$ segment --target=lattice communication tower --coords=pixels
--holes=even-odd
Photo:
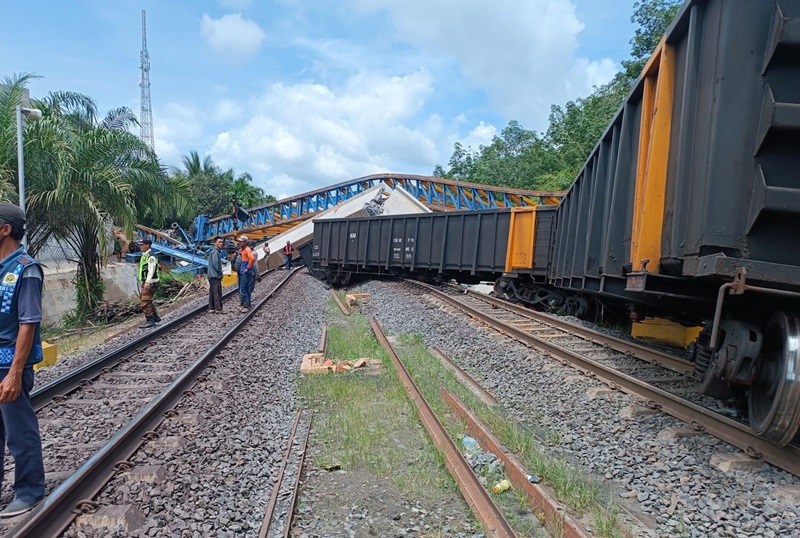
[[[153,124],[149,72],[150,74],[150,63],[146,37],[146,11],[142,9],[142,45],[140,57],[141,61],[141,78],[140,82],[141,94],[141,109],[140,113],[141,131],[141,139],[152,149],[154,149],[154,143]]]

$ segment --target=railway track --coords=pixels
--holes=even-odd
[[[272,492],[258,536],[262,538],[270,538],[277,537],[288,538],[290,532],[302,470],[311,428],[312,414],[297,411],[285,449],[277,480]]]
[[[196,318],[207,309],[202,306],[157,330],[145,335],[46,385],[34,393],[34,402],[41,424],[45,463],[51,479],[60,483],[32,513],[9,520],[0,530],[0,536],[58,537],[78,513],[92,512],[99,507],[91,500],[110,478],[130,469],[129,457],[144,443],[158,439],[154,430],[164,419],[176,416],[175,407],[184,396],[192,394],[191,389],[202,378],[202,373],[211,361],[269,299],[296,273],[297,269],[288,274],[270,273],[261,285],[261,289],[274,286],[268,293],[256,292],[255,296],[264,295],[244,316],[232,308],[232,292],[225,295],[227,309],[225,314],[214,316],[213,326],[208,317]],[[47,439],[63,439],[71,431],[74,444],[66,447]],[[70,467],[83,461],[79,468]]]
[[[644,401],[648,407],[660,410],[690,425],[693,429],[704,431],[742,450],[751,457],[762,459],[796,476],[800,476],[800,449],[792,445],[779,447],[754,435],[747,425],[697,403],[691,398],[698,399],[691,390],[690,363],[644,347],[542,315],[490,297],[449,287],[442,289],[415,281],[409,281],[444,302],[499,331],[541,351],[563,364],[575,367],[585,375],[598,379],[614,390],[621,390]]]

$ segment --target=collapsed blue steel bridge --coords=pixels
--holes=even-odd
[[[233,207],[230,214],[213,217],[202,215],[196,217],[189,232],[174,224],[175,231],[180,240],[162,232],[142,226],[138,227],[140,237],[150,237],[153,241],[153,249],[158,253],[186,263],[181,267],[177,267],[173,272],[194,271],[207,265],[206,256],[207,241],[216,236],[231,238],[238,233],[245,233],[254,241],[280,234],[308,219],[382,183],[393,189],[403,188],[418,200],[435,211],[462,210],[485,210],[542,205],[554,205],[559,203],[564,192],[534,191],[468,183],[427,176],[392,174],[377,174],[354,179],[253,208],[247,209]]]
[[[427,176],[391,174],[376,174],[351,180],[261,206],[245,210],[248,218],[244,221],[232,214],[215,217],[199,216],[195,218],[191,240],[195,242],[204,242],[215,236],[230,236],[243,231],[255,239],[276,235],[316,214],[331,208],[381,183],[393,188],[403,188],[423,203],[435,210],[485,210],[503,208],[558,204],[563,193],[517,189],[468,183]]]

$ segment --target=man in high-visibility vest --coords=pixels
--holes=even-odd
[[[288,270],[291,268],[292,259],[293,251],[294,253],[294,248],[290,241],[287,241],[283,249],[283,253],[285,257],[285,269]]]
[[[141,254],[137,276],[137,278],[142,284],[140,296],[140,305],[144,314],[146,319],[144,324],[138,328],[145,329],[154,327],[161,319],[158,314],[154,302],[154,297],[159,281],[159,273],[158,260],[153,254],[151,248],[152,240],[148,238],[139,239]]]
[[[38,420],[32,407],[30,393],[34,383],[33,365],[42,361],[43,353],[40,331],[42,308],[43,271],[37,262],[27,254],[21,242],[24,236],[27,220],[23,210],[12,204],[0,202],[0,441],[0,458],[5,451],[6,444],[14,460],[14,498],[0,514],[2,518],[17,516],[30,510],[40,502],[45,492],[45,477]],[[3,481],[3,470],[0,464],[0,487]]]

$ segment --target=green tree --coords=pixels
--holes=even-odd
[[[216,216],[230,212],[230,198],[235,195],[241,207],[248,208],[265,204],[275,200],[274,196],[266,195],[262,189],[254,185],[252,177],[247,171],[237,176],[234,170],[230,168],[224,171],[215,164],[209,155],[201,159],[197,151],[192,151],[187,155],[182,156],[183,169],[173,170],[172,179],[182,181],[189,185],[192,194],[193,204],[197,213],[205,215]]]
[[[546,134],[547,142],[552,156],[556,161],[553,171],[558,177],[557,183],[565,187],[573,180],[621,105],[628,91],[628,85],[618,79],[596,89],[589,97],[568,102],[564,108],[556,105],[551,106],[550,125]]]
[[[118,224],[129,230],[145,214],[160,214],[166,206],[185,207],[189,191],[167,181],[167,176],[153,152],[127,129],[138,124],[128,108],[114,109],[100,121],[93,99],[73,92],[53,92],[41,100],[33,100],[32,105],[44,111],[42,120],[27,123],[24,130],[25,148],[27,209],[29,222],[29,250],[34,256],[51,237],[68,246],[77,254],[78,270],[76,282],[78,318],[85,318],[103,297],[103,285],[100,272],[111,237],[111,225]],[[9,117],[20,100],[30,75],[5,78],[0,97],[0,174],[6,186],[10,177],[16,177],[16,142],[15,128],[9,128]],[[16,200],[18,194],[5,186],[3,197]]]
[[[245,208],[250,208],[266,204],[267,203],[276,201],[275,197],[271,195],[266,195],[262,189],[252,184],[253,180],[252,176],[248,173],[244,172],[235,179],[230,186],[229,193],[230,196],[236,196],[241,206]]]
[[[479,156],[473,165],[471,181],[479,183],[508,186],[514,188],[538,188],[535,178],[545,172],[546,160],[542,158],[543,140],[533,131],[526,130],[516,121],[512,120],[503,130],[499,136],[495,136],[489,145],[480,147]]]
[[[456,143],[447,169],[438,164],[433,171],[435,176],[459,180],[518,188],[550,190],[564,190],[571,184],[612,119],[619,109],[646,62],[656,47],[680,8],[681,0],[643,0],[635,2],[632,21],[639,25],[631,41],[631,59],[622,62],[625,69],[607,84],[595,88],[591,95],[551,107],[548,130],[541,134],[523,129],[517,121],[511,120],[500,136],[496,136],[488,146],[481,146],[476,150]]]
[[[207,155],[202,161],[197,151],[192,151],[187,155],[182,156],[183,169],[175,169],[172,175],[174,181],[180,181],[187,184],[191,192],[192,204],[196,213],[215,216],[229,211],[229,199],[227,193],[232,182],[232,177],[221,170],[214,163],[211,157]]]
[[[684,2],[680,0],[641,0],[634,3],[634,10],[630,21],[638,25],[634,35],[630,40],[631,48],[631,59],[622,62],[624,69],[624,76],[632,82],[639,76],[649,58],[655,50]]]

